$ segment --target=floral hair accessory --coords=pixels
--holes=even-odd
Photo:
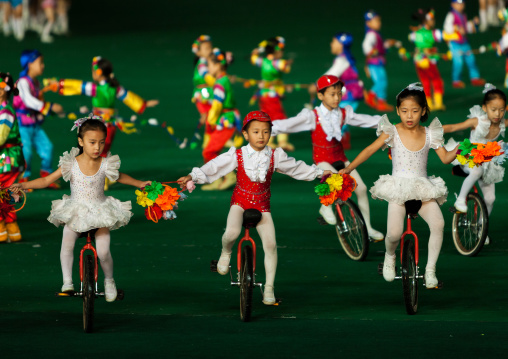
[[[227,65],[227,61],[225,56],[219,48],[214,48],[213,50],[213,54],[217,60],[217,61],[223,65]]]
[[[351,197],[352,193],[355,189],[357,184],[353,177],[347,174],[334,174],[330,175],[323,176],[319,184],[314,188],[315,192],[319,197],[320,201],[323,205],[327,206],[334,203],[337,199],[344,201]]]
[[[192,51],[195,55],[198,52],[199,48],[199,47],[203,42],[207,42],[211,41],[211,37],[207,35],[200,35],[194,42],[192,45]]]
[[[98,63],[102,58],[101,56],[95,56],[92,61],[92,65],[94,70],[98,76],[101,76],[103,72],[101,68],[99,68]]]
[[[497,89],[494,85],[490,83],[486,83],[482,92],[484,94],[485,94],[490,91]]]
[[[104,122],[103,118],[101,116],[93,115],[93,113],[89,113],[91,114],[87,117],[81,118],[75,121],[73,127],[71,128],[71,132],[72,131],[77,128],[79,132],[79,129],[83,124],[85,122],[92,119],[99,120],[103,122]]]
[[[5,79],[1,78],[0,79],[0,88],[7,92],[8,92],[12,89],[11,88],[8,84],[9,77],[8,75]]]
[[[136,197],[136,203],[145,208],[145,215],[147,219],[156,223],[161,219],[176,219],[176,214],[174,211],[178,206],[178,200],[183,201],[188,197],[182,192],[186,189],[180,191],[163,183],[152,181],[152,183],[144,188],[135,191]]]
[[[400,95],[400,94],[406,90],[413,91],[411,90],[421,91],[423,92],[424,90],[421,84],[422,83],[417,82],[409,85],[401,91],[399,93],[396,97],[398,98]]]

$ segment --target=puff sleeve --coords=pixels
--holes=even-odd
[[[377,137],[384,133],[390,136],[389,137],[386,141],[385,139],[385,146],[382,148],[385,149],[388,147],[393,147],[393,138],[395,134],[395,126],[389,122],[388,116],[384,115],[383,115],[379,121],[376,133]]]
[[[109,152],[106,158],[106,164],[105,173],[107,178],[112,181],[116,181],[119,177],[119,170],[121,163],[120,159],[118,155],[112,155]]]
[[[434,119],[430,124],[428,127],[430,134],[430,147],[433,149],[438,149],[438,148],[443,146],[444,144],[444,133],[442,125],[438,118],[434,118]]]
[[[67,152],[67,151],[63,153],[59,160],[59,165],[58,165],[61,169],[63,179],[67,182],[71,179],[72,172],[72,168],[75,160],[75,157],[80,154],[78,153],[80,152],[78,148],[72,148],[71,150]]]

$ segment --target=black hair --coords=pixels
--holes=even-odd
[[[279,40],[275,37],[273,37],[267,40],[267,44],[264,49],[264,54],[268,55],[274,53],[277,45],[279,42]]]
[[[102,70],[102,74],[105,78],[107,83],[113,87],[116,88],[120,86],[119,82],[115,77],[113,71],[113,66],[112,64],[109,60],[102,58],[101,59],[97,61],[97,67]]]
[[[82,123],[83,124],[79,127],[77,136],[83,140],[83,138],[84,134],[88,131],[98,130],[103,132],[106,137],[107,135],[107,129],[105,124],[103,121],[96,119],[89,119]],[[83,152],[83,147],[79,145],[79,140],[78,143],[78,147],[80,151],[80,154],[84,153]]]
[[[4,82],[9,86],[10,90],[6,92],[7,96],[7,100],[9,100],[11,96],[12,95],[16,96],[20,93],[15,85],[14,80],[12,76],[10,73],[6,73],[0,72],[0,79]]]
[[[482,105],[486,105],[489,102],[498,98],[504,101],[506,106],[507,99],[506,96],[504,92],[498,89],[493,89],[486,92],[483,99]]]
[[[421,8],[414,12],[411,17],[415,20],[422,24],[427,21],[427,14],[433,10],[432,8],[422,9]]]
[[[246,127],[241,130],[244,131],[248,132],[248,130],[252,122],[256,121],[258,121],[254,119],[254,120],[249,121],[245,126]],[[272,128],[273,127],[273,123],[271,122],[269,122],[270,128],[270,132]],[[262,122],[267,122],[265,121],[259,121]]]
[[[208,60],[214,63],[219,63],[222,61],[217,58],[221,55],[224,58],[226,63],[220,65],[225,69],[227,69],[229,65],[231,65],[234,61],[234,57],[232,53],[230,52],[225,52],[221,50],[217,53],[213,52]]]
[[[340,79],[337,83],[331,86],[326,87],[318,91],[320,93],[323,95],[324,95],[327,89],[330,88],[340,88],[338,89],[342,91],[342,89],[345,85],[344,84]]]
[[[405,88],[405,89],[400,92],[397,96],[396,101],[396,107],[399,108],[401,104],[405,99],[410,98],[414,98],[417,103],[424,109],[425,109],[425,113],[420,117],[420,122],[424,122],[427,121],[430,115],[430,108],[429,108],[425,93],[423,90]],[[419,83],[415,85],[422,86]]]

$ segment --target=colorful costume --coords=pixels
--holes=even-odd
[[[386,101],[387,95],[387,85],[388,87],[387,76],[385,66],[386,62],[385,57],[386,52],[383,39],[378,31],[367,28],[366,34],[362,44],[363,52],[366,57],[366,63],[370,73],[370,75],[374,84],[370,91],[374,93],[378,99]]]
[[[212,100],[212,94],[213,88],[209,86],[205,78],[208,72],[207,63],[207,59],[202,57],[198,59],[194,72],[193,79],[194,89],[193,100],[200,114],[204,113],[208,113],[210,109]]]
[[[85,232],[97,228],[106,228],[113,230],[126,225],[132,215],[130,201],[122,202],[112,197],[104,195],[104,186],[106,177],[113,182],[119,178],[120,159],[118,155],[113,156],[109,153],[102,161],[100,168],[97,173],[92,176],[87,176],[82,173],[76,158],[79,153],[79,148],[74,148],[69,152],[65,152],[60,158],[59,166],[62,172],[62,176],[65,181],[70,181],[71,189],[71,196],[64,195],[63,199],[53,201],[50,215],[47,220],[56,226],[64,225],[73,231],[79,233]]]
[[[480,79],[480,75],[475,61],[475,57],[467,40],[466,34],[476,32],[476,26],[473,21],[467,21],[467,16],[452,9],[446,16],[443,28],[443,34],[444,40],[449,42],[449,46],[452,53],[452,80],[458,87],[458,84],[461,80],[461,74],[464,63],[468,66],[471,81]]]
[[[499,42],[498,52],[500,56],[501,55],[504,54],[507,58],[506,57],[505,70],[505,79],[504,84],[505,88],[508,88],[508,32],[505,28],[502,38]]]
[[[10,187],[24,170],[25,162],[22,149],[22,145],[18,121],[17,122],[13,107],[6,102],[0,103],[0,187],[5,188]],[[11,223],[16,221],[17,217],[15,213],[11,212],[5,217],[7,218],[0,217],[0,221],[5,221],[7,223]]]
[[[442,34],[440,30],[432,30],[425,27],[421,27],[409,35],[409,40],[415,43],[416,47],[414,58],[415,67],[419,78],[427,95],[427,101],[431,110],[435,109],[438,110],[443,109],[443,103],[444,83],[437,67],[437,62],[440,57],[437,52],[437,49],[434,43],[442,41]],[[433,99],[431,95],[433,93]]]
[[[52,167],[53,145],[51,141],[41,126],[45,117],[51,110],[52,103],[43,101],[42,96],[39,92],[39,82],[22,72],[21,76],[16,83],[20,95],[14,97],[13,102],[13,106],[20,125],[19,129],[23,145],[23,152],[26,163],[26,169],[24,174],[24,178],[30,177],[31,173],[32,147],[34,147],[41,160],[41,176],[45,176],[53,171]]]
[[[104,150],[101,156],[106,157],[112,145],[116,132],[117,127],[123,130],[122,122],[117,121],[116,116],[115,103],[117,99],[121,101],[134,112],[141,115],[146,109],[146,101],[136,94],[127,90],[123,86],[114,87],[104,80],[97,84],[92,82],[70,79],[59,79],[57,91],[60,95],[66,96],[81,95],[92,97],[93,111],[94,115],[101,116],[106,123],[107,129],[107,136]]]
[[[213,89],[213,98],[212,105],[209,111],[207,122],[213,130],[210,134],[210,138],[203,151],[203,156],[205,163],[217,157],[227,141],[233,136],[241,121],[239,112],[236,106],[236,102],[232,88],[231,82],[226,74],[222,72],[216,79]]]

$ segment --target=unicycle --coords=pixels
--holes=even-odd
[[[231,286],[238,286],[240,289],[240,319],[244,322],[250,321],[252,312],[252,300],[254,287],[259,287],[263,296],[262,283],[256,282],[256,276],[255,272],[256,264],[256,244],[249,234],[249,230],[256,227],[261,220],[262,216],[261,212],[255,209],[248,209],[244,211],[242,225],[245,229],[245,234],[238,244],[237,251],[237,279],[233,281],[233,276],[230,268]],[[210,266],[211,272],[217,272],[217,260],[212,260]],[[278,300],[275,305],[278,305]],[[244,244],[244,242],[249,242]]]
[[[337,200],[333,205],[333,210],[337,222],[335,226],[338,239],[341,246],[349,258],[356,261],[364,261],[368,253],[369,247],[369,238],[366,226],[362,215],[358,207],[350,198],[345,201]],[[332,165],[338,172],[345,167],[345,163],[341,161],[336,161]]]
[[[418,212],[422,206],[422,202],[418,200],[410,200],[405,203],[407,222],[406,230],[401,237],[401,262],[400,275],[395,276],[395,280],[402,280],[404,302],[407,314],[412,315],[416,314],[418,309],[418,283],[420,279],[424,279],[424,276],[420,274],[418,265],[419,259],[418,238],[416,234],[412,229],[412,220],[417,218]],[[382,276],[383,266],[383,262],[378,265],[378,271]],[[436,289],[442,288],[442,282],[440,280]],[[413,239],[405,238],[409,234]]]
[[[93,244],[97,230],[96,228],[87,232],[81,233],[79,238],[86,238],[86,243],[81,250],[79,263],[80,267],[80,276],[81,284],[79,292],[62,292],[56,293],[56,296],[61,297],[81,297],[83,300],[83,329],[85,333],[90,333],[93,331],[94,323],[94,319],[95,299],[98,297],[104,297],[106,293],[98,291],[98,286],[97,282],[98,276],[98,259],[96,250]],[[124,291],[118,288],[116,300],[123,300],[124,296]],[[85,255],[85,251],[91,251],[91,254],[89,253]]]
[[[453,206],[449,209],[454,214],[452,224],[452,235],[454,244],[457,250],[461,255],[473,257],[477,255],[483,247],[488,234],[488,229],[489,221],[487,207],[476,186],[473,186],[473,190],[468,194],[466,200],[467,212],[459,212]],[[452,174],[456,176],[464,177],[468,176],[459,165],[453,167]]]

